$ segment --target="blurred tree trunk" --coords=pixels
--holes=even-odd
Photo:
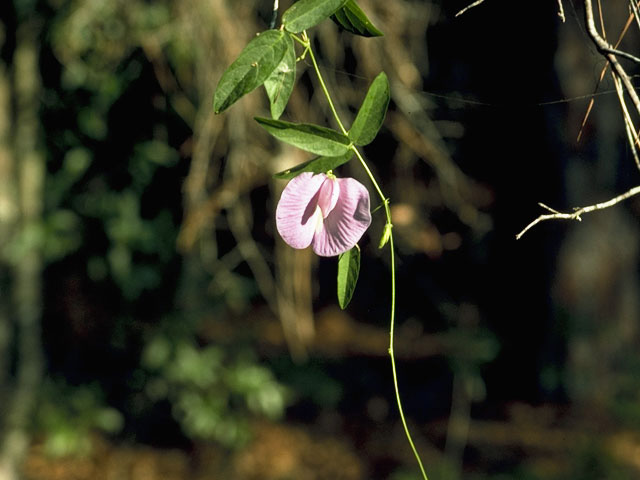
[[[41,222],[43,205],[44,155],[39,144],[39,104],[41,89],[38,61],[38,23],[24,22],[16,31],[16,43],[11,62],[0,66],[0,278],[2,288],[0,294],[0,366],[1,408],[0,480],[11,480],[19,477],[19,468],[29,446],[29,429],[41,377],[42,361],[40,327],[42,300],[41,294],[42,248]]]

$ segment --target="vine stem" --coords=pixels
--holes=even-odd
[[[383,203],[386,217],[386,223],[389,227],[389,238],[391,273],[391,294],[390,317],[390,341],[388,351],[390,356],[392,373],[395,395],[399,414],[406,437],[416,459],[424,480],[428,480],[421,458],[416,448],[409,430],[403,409],[399,389],[397,372],[395,360],[394,349],[395,316],[396,294],[395,251],[392,229],[391,216],[389,200],[384,194],[362,155],[355,145],[351,145],[351,149],[358,159],[368,176]],[[308,53],[322,89],[335,120],[344,135],[348,133],[340,119],[320,70],[307,35],[304,31],[301,38],[293,36],[305,49],[303,56]]]
[[[408,441],[419,466],[422,475],[424,480],[428,480],[421,458],[416,448],[409,430],[404,414],[399,390],[394,352],[394,331],[395,309],[395,253],[393,236],[390,232],[389,239],[391,266],[391,284],[392,292],[390,322],[390,343],[388,352],[390,356],[395,394],[400,418]],[[388,211],[388,202],[385,202],[385,209]],[[390,214],[388,213],[388,222],[390,222]]]
[[[303,38],[301,42],[310,56],[314,69],[316,73],[322,89],[328,102],[329,106],[336,121],[339,127],[343,134],[347,135],[347,131],[342,123],[335,107],[332,99],[321,73],[313,51],[311,47],[310,41],[307,36],[306,32],[303,32]]]

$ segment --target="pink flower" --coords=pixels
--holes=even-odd
[[[285,242],[293,248],[303,249],[311,245],[315,253],[321,256],[335,256],[351,249],[358,241],[371,223],[369,192],[361,183],[351,178],[337,178],[333,175],[319,174],[315,175],[309,172],[305,172],[292,179],[285,188],[276,209],[276,223],[278,231]]]

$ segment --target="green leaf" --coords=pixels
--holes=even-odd
[[[278,119],[286,107],[294,86],[296,71],[296,58],[293,38],[287,34],[288,39],[286,51],[280,63],[267,79],[264,84],[270,103],[271,114],[274,119]]]
[[[354,0],[348,0],[346,4],[335,12],[331,17],[331,19],[345,30],[351,33],[365,37],[373,37],[382,36],[383,34],[380,30],[376,28],[357,4]]]
[[[327,156],[337,156],[346,154],[350,148],[351,142],[348,137],[334,130],[324,127],[312,124],[300,124],[259,117],[255,117],[255,120],[273,136],[284,142],[318,155]]]
[[[281,62],[289,45],[290,40],[285,32],[277,30],[269,30],[262,33],[248,43],[240,55],[223,74],[219,82],[214,95],[214,113],[221,113],[243,96],[264,83]]]
[[[369,144],[373,141],[379,130],[384,120],[390,99],[390,92],[388,80],[385,73],[381,72],[375,79],[371,85],[349,132],[349,137],[355,144],[360,146]]]
[[[274,177],[278,179],[291,179],[304,172],[311,172],[315,174],[320,173],[325,173],[330,170],[332,170],[343,164],[348,162],[353,156],[353,151],[349,150],[346,154],[338,156],[322,156],[314,158],[291,168],[274,174]]]
[[[338,301],[341,309],[345,309],[351,300],[355,289],[359,274],[360,266],[360,250],[357,244],[347,252],[340,254],[338,262],[337,289]]]
[[[299,33],[316,25],[333,14],[345,4],[347,0],[300,0],[291,6],[282,16],[282,22],[286,30],[293,33]]]

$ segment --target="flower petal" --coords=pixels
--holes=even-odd
[[[360,182],[351,178],[340,178],[336,180],[340,188],[340,195],[335,207],[325,219],[316,232],[312,242],[314,252],[321,256],[334,256],[349,250],[357,243],[371,223],[370,203],[369,192]]]
[[[305,172],[292,179],[284,189],[276,209],[276,225],[279,233],[285,242],[293,248],[302,249],[310,245],[319,223],[322,219],[321,212],[318,206],[318,199],[320,188],[327,177],[323,174],[315,175],[310,172]]]
[[[326,218],[334,208],[339,198],[340,188],[336,178],[327,177],[321,186],[318,199],[318,205],[322,212],[323,218]]]

